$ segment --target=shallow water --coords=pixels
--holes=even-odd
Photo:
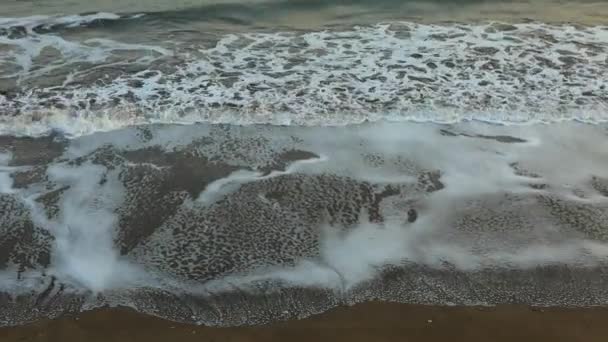
[[[607,127],[576,123],[503,127],[478,123],[443,125],[409,122],[326,127],[203,125],[152,125],[94,134],[67,141],[58,136],[41,138],[3,138],[5,166],[1,169],[1,283],[4,325],[110,304],[127,306],[175,320],[214,325],[256,324],[292,317],[303,317],[343,304],[379,299],[409,303],[477,305],[510,304],[585,306],[607,304],[606,287],[608,182]]]
[[[360,23],[361,20],[372,19],[420,18],[428,20],[493,19],[511,19],[519,21],[525,19],[539,19],[545,21],[572,21],[581,23],[590,22],[601,23],[607,9],[604,1],[584,0],[572,1],[548,0],[524,0],[512,1],[490,0],[425,0],[421,1],[371,0],[249,0],[245,1],[227,0],[177,0],[173,1],[159,0],[95,0],[91,1],[57,0],[10,0],[3,3],[3,17],[19,17],[37,15],[78,14],[96,12],[129,13],[156,13],[177,22],[219,20],[242,25],[247,24],[265,23],[274,26],[281,25],[311,27],[311,25],[336,22]]]

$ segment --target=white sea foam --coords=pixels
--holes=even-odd
[[[9,50],[0,59],[10,67],[5,76],[14,79],[16,93],[0,95],[0,107],[7,115],[0,117],[0,132],[4,134],[39,135],[55,130],[74,136],[145,123],[192,123],[201,122],[243,124],[264,123],[284,125],[340,125],[380,120],[452,123],[475,120],[504,124],[546,123],[573,120],[594,123],[608,121],[608,75],[608,29],[604,26],[580,27],[534,23],[505,26],[494,24],[457,24],[433,25],[408,22],[358,27],[338,31],[229,34],[218,38],[215,46],[160,42],[155,45],[118,42],[99,38],[69,41],[59,36],[35,33],[20,38],[0,37]],[[44,49],[56,51],[56,55],[42,54]],[[83,63],[92,64],[84,70],[77,66]],[[48,80],[49,72],[57,79]]]
[[[48,280],[41,272],[33,271],[23,273],[21,278],[17,279],[15,275],[18,271],[17,267],[8,267],[0,272],[0,292],[9,292],[15,295],[24,294],[39,291],[41,287],[49,286],[47,285]]]
[[[78,167],[72,167],[57,165],[50,167],[47,174],[52,181],[68,187],[60,203],[60,217],[50,220],[35,201],[27,200],[32,210],[34,223],[49,230],[54,235],[54,243],[52,255],[52,264],[50,273],[62,281],[96,292],[109,288],[119,288],[129,285],[134,285],[141,275],[137,268],[121,260],[113,244],[116,226],[114,210],[121,202],[122,194],[121,187],[114,178],[110,177],[106,186],[100,186],[99,181],[104,175],[104,168],[88,164]]]
[[[11,153],[4,153],[0,152],[0,193],[12,193],[12,180],[10,176],[10,172],[12,171],[12,168],[5,166],[10,162],[11,158]]]
[[[4,152],[0,152],[0,166],[7,166],[10,161],[12,157],[10,153]]]
[[[282,270],[271,274],[284,280],[330,286],[341,284],[347,288],[374,277],[382,265],[412,262],[440,268],[447,263],[460,270],[469,271],[492,267],[532,268],[541,265],[561,263],[587,266],[608,260],[608,244],[581,237],[568,237],[556,227],[563,223],[539,220],[539,225],[527,227],[523,237],[513,245],[502,246],[502,239],[511,239],[521,227],[507,225],[520,224],[517,220],[505,221],[506,226],[500,226],[500,217],[488,222],[489,226],[475,233],[491,250],[480,253],[477,246],[465,236],[452,235],[459,215],[464,211],[482,218],[486,215],[482,205],[476,206],[468,201],[489,196],[503,196],[502,193],[527,195],[542,192],[527,186],[535,180],[548,184],[551,188],[550,193],[564,196],[575,188],[585,189],[588,205],[598,205],[605,210],[608,199],[589,186],[590,176],[608,177],[608,161],[605,146],[606,132],[593,126],[577,125],[557,125],[522,127],[495,127],[479,124],[464,124],[455,129],[489,135],[508,135],[526,139],[526,143],[503,143],[492,140],[463,137],[437,136],[434,126],[418,125],[387,124],[367,126],[354,136],[365,136],[365,150],[379,152],[390,161],[390,155],[400,155],[426,168],[443,170],[441,180],[446,188],[415,201],[421,215],[414,224],[404,225],[401,208],[384,208],[388,219],[382,224],[366,222],[362,214],[362,223],[349,232],[337,231],[328,227],[324,229],[322,262],[318,263],[305,263],[290,271]],[[517,209],[518,201],[504,201],[501,207],[495,208],[497,216],[502,210],[513,215],[545,215],[541,207],[533,207],[532,213]],[[356,153],[344,156],[345,150],[338,149],[333,152],[342,157],[338,162],[346,169],[360,168]],[[511,164],[517,161],[524,168],[535,173],[534,178],[515,174]],[[499,228],[504,230],[494,236],[485,231]],[[335,272],[341,276],[338,282],[326,272]],[[329,152],[328,165],[334,161]],[[357,139],[350,141],[351,146],[357,145]],[[319,172],[328,171],[321,166]],[[329,143],[332,139],[320,139]],[[311,276],[304,280],[304,275]]]
[[[0,193],[11,193],[12,191],[12,180],[10,177],[10,173],[5,171],[3,171],[0,167]]]
[[[222,178],[207,185],[204,191],[198,196],[197,201],[201,203],[210,204],[214,202],[218,199],[224,197],[231,192],[237,189],[244,183],[253,182],[283,175],[292,174],[298,172],[304,172],[307,165],[319,163],[325,161],[325,158],[321,157],[322,158],[316,158],[296,161],[290,165],[283,171],[274,170],[266,175],[262,173],[258,172],[247,171],[241,170],[233,172],[229,176]]]
[[[441,170],[441,181],[445,188],[429,194],[416,193],[413,189],[381,207],[386,220],[381,223],[367,222],[367,213],[361,213],[361,224],[344,231],[330,226],[322,227],[321,256],[314,260],[302,260],[296,267],[262,269],[245,276],[231,276],[203,286],[207,290],[221,290],[265,279],[280,279],[302,286],[314,285],[346,290],[374,277],[383,266],[408,262],[439,269],[448,264],[460,271],[472,271],[497,267],[525,269],[554,264],[569,264],[585,267],[608,261],[608,245],[567,227],[569,218],[552,216],[537,200],[537,195],[552,196],[582,203],[601,212],[607,211],[608,199],[588,184],[592,176],[608,178],[608,158],[603,143],[606,139],[605,128],[581,124],[563,124],[528,126],[494,126],[476,123],[459,124],[448,128],[452,134],[440,135],[436,132],[443,126],[422,124],[384,123],[345,128],[310,128],[303,130],[290,130],[288,134],[304,141],[300,147],[323,155],[323,162],[311,164],[311,169],[289,168],[282,174],[336,174],[364,181],[372,180],[381,184],[415,184],[415,177],[403,177],[404,173],[416,171],[400,164],[393,165],[391,161],[400,157],[423,170]],[[259,173],[237,172],[215,182],[200,195],[204,199],[213,198],[213,202],[234,191],[243,184],[264,179]],[[213,151],[225,142],[216,138],[213,142],[202,146],[200,152],[214,159]],[[384,162],[381,166],[371,166],[362,161],[362,154],[379,155]],[[413,223],[405,223],[404,213],[409,207],[418,210],[418,219]],[[280,134],[268,132],[266,146],[275,146],[276,141],[281,141]],[[239,130],[239,137],[245,141],[261,131]],[[471,215],[482,222],[475,226],[458,220]],[[584,198],[575,196],[573,189],[584,189]],[[507,136],[518,140],[508,143],[496,140]],[[236,149],[235,154],[253,153],[244,146],[242,150]],[[530,187],[541,183],[548,186],[544,189]],[[190,128],[182,127],[186,137]],[[163,128],[153,133],[162,136]],[[224,187],[228,184],[234,185],[227,191]],[[194,291],[199,285],[187,288]],[[519,173],[518,168],[530,173]]]
[[[149,275],[121,258],[113,244],[117,226],[115,210],[124,204],[124,188],[118,177],[121,168],[110,170],[85,162],[79,165],[56,164],[46,174],[56,187],[69,186],[59,203],[61,215],[49,220],[39,206],[30,200],[36,224],[50,229],[55,237],[51,273],[61,280],[95,291],[145,284],[156,287],[169,286],[189,291],[212,291],[241,286],[263,279],[278,279],[304,286],[318,285],[344,291],[374,277],[384,265],[415,263],[439,269],[448,264],[460,271],[474,271],[493,267],[531,268],[541,265],[561,263],[585,267],[608,261],[608,246],[601,237],[601,227],[572,227],[572,220],[594,220],[601,223],[608,206],[608,198],[590,184],[591,177],[608,178],[608,155],[605,147],[606,131],[604,126],[575,123],[523,126],[499,126],[470,122],[449,126],[409,123],[378,123],[346,127],[233,127],[218,129],[208,126],[148,126],[150,137],[142,142],[135,129],[93,135],[72,140],[63,158],[76,159],[111,143],[118,149],[135,149],[157,146],[168,151],[178,151],[202,136],[213,138],[197,147],[195,152],[213,160],[243,165],[243,169],[211,183],[199,196],[200,203],[189,201],[183,206],[208,211],[220,199],[233,193],[245,184],[276,179],[286,175],[335,175],[385,185],[403,186],[403,193],[383,201],[380,209],[385,219],[380,223],[367,221],[368,213],[362,211],[360,224],[345,230],[328,225],[321,226],[320,256],[301,260],[293,267],[273,267],[248,270],[247,274],[233,274],[206,284],[183,283],[161,272]],[[309,151],[323,157],[291,163],[284,170],[264,174],[245,170],[268,164],[267,156],[276,154],[285,148]],[[443,188],[429,193],[415,188],[420,170],[438,170]],[[574,211],[581,204],[587,211],[562,217],[540,202],[541,197],[555,198],[570,203]],[[173,245],[174,233],[160,228],[148,239],[164,246]],[[416,222],[408,222],[405,214],[410,208],[417,211]],[[145,259],[133,258],[152,270],[156,266]],[[254,147],[251,142],[263,137],[264,145]],[[379,164],[369,162],[365,156],[378,156]],[[259,202],[269,201],[260,193]]]

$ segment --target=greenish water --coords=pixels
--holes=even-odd
[[[19,17],[37,15],[78,14],[96,12],[127,13],[155,13],[157,20],[166,19],[174,22],[195,21],[205,22],[218,21],[226,24],[247,25],[308,27],[327,24],[348,23],[366,23],[381,20],[399,19],[436,20],[464,20],[505,19],[517,21],[525,19],[534,19],[544,21],[567,21],[601,23],[608,17],[608,5],[606,1],[580,0],[574,1],[552,0],[516,0],[512,1],[494,0],[417,0],[410,1],[392,0],[250,0],[246,1],[228,0],[94,0],[90,1],[70,0],[4,0],[0,6],[1,17]]]

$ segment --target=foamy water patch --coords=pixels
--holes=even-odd
[[[294,267],[270,270],[242,277],[232,276],[225,279],[231,287],[267,279],[280,279],[296,285],[327,286],[336,290],[347,289],[374,278],[387,265],[398,265],[409,262],[440,269],[448,267],[467,272],[499,267],[526,269],[563,263],[588,268],[606,261],[605,243],[590,240],[575,232],[564,233],[560,215],[554,221],[541,218],[551,216],[543,205],[535,200],[536,196],[574,197],[604,211],[608,199],[588,184],[592,177],[607,177],[606,155],[601,141],[606,139],[604,130],[590,125],[572,124],[541,126],[494,126],[472,123],[449,126],[385,123],[346,128],[310,128],[294,135],[305,142],[306,149],[318,153],[324,152],[324,161],[305,171],[294,168],[275,176],[329,174],[344,175],[357,180],[392,186],[403,186],[409,191],[382,206],[381,211],[385,218],[383,223],[367,222],[368,212],[360,212],[360,225],[343,230],[330,225],[322,229],[320,254],[318,259],[306,260]],[[216,195],[213,201],[233,197],[244,186],[269,179],[254,172],[236,172],[214,182],[203,193],[203,198],[212,193]],[[403,177],[404,172],[416,173],[420,170],[440,170],[441,189],[426,195],[414,192],[416,177]],[[287,204],[260,195],[250,200],[263,202],[278,209]],[[471,215],[480,217],[482,224],[476,228],[458,220]],[[245,140],[261,131],[241,129],[238,135]],[[213,157],[214,143],[202,145],[200,152]],[[362,154],[379,156],[373,165],[362,163]],[[475,233],[481,240],[473,242],[468,239],[466,229],[480,229]],[[566,159],[585,168],[560,168]],[[589,191],[583,200],[573,190],[580,187]],[[228,184],[234,185],[226,193],[219,190]],[[223,289],[224,280],[219,280],[215,288]],[[253,153],[246,148],[232,153]],[[409,209],[415,210],[411,217],[403,213]],[[404,164],[391,164],[401,158]],[[487,198],[488,208],[484,207],[483,198]],[[502,210],[509,214],[502,218]],[[559,153],[560,159],[551,159]],[[271,140],[264,143],[274,146]]]
[[[349,28],[338,31],[254,33],[213,36],[214,45],[189,42],[183,47],[179,41],[159,46],[118,42],[100,38],[68,41],[59,36],[38,33],[20,38],[0,37],[10,50],[1,58],[12,68],[5,75],[15,82],[15,91],[0,93],[0,106],[6,114],[0,121],[0,131],[12,134],[43,134],[58,127],[74,136],[141,123],[207,123],[305,125],[340,125],[380,120],[452,123],[473,120],[508,124],[545,123],[573,120],[595,123],[607,121],[608,81],[608,31],[605,26],[548,25],[539,23],[519,24],[449,24],[437,25],[402,22]],[[45,75],[52,73],[57,79],[48,79]],[[57,51],[49,55],[47,48]]]
[[[41,209],[39,204],[29,200],[32,211],[34,223],[46,228],[54,235],[54,244],[52,258],[52,265],[49,273],[62,281],[97,293],[108,288],[119,288],[130,285],[132,286],[141,274],[137,268],[120,259],[118,253],[113,244],[116,226],[116,220],[113,210],[120,205],[122,196],[121,186],[111,177],[105,178],[107,170],[90,164],[75,167],[58,164],[50,167],[47,173],[49,180],[60,185],[59,188],[64,194],[59,205],[60,215],[56,218],[48,218],[46,213]],[[106,179],[102,186],[100,179]]]
[[[12,190],[12,180],[10,177],[10,172],[12,168],[5,166],[10,162],[11,158],[11,153],[4,153],[0,152],[0,193],[10,193]]]
[[[94,292],[125,304],[141,291],[179,297],[212,298],[236,293],[252,295],[290,288],[321,289],[341,299],[378,280],[388,268],[411,268],[425,274],[411,274],[410,279],[456,274],[465,278],[500,271],[535,275],[538,269],[560,265],[576,271],[602,268],[608,261],[608,249],[605,223],[608,216],[608,156],[603,142],[607,139],[606,126],[571,123],[544,125],[501,126],[472,122],[450,125],[382,122],[343,127],[155,125],[94,134],[69,140],[63,154],[45,168],[44,177],[30,176],[32,180],[10,169],[25,188],[11,188],[11,194],[28,204],[34,225],[48,230],[53,235],[51,264],[45,271],[47,280],[30,284],[44,289],[50,277],[72,289]],[[0,279],[6,287],[17,286],[20,281]],[[21,275],[35,280],[37,270],[29,270]],[[18,272],[11,268],[6,279]]]

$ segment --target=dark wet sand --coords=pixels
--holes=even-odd
[[[55,320],[43,321],[25,326],[0,329],[0,342],[20,341],[107,342],[144,341],[148,342],[165,341],[185,342],[190,341],[249,341],[347,341],[351,342],[408,341],[519,341],[588,341],[608,341],[608,308],[558,308],[544,309],[510,306],[488,308],[468,307],[437,307],[390,303],[367,303],[351,307],[342,307],[323,314],[306,319],[281,322],[266,326],[231,328],[214,328],[180,324],[136,313],[127,309],[105,309]]]

